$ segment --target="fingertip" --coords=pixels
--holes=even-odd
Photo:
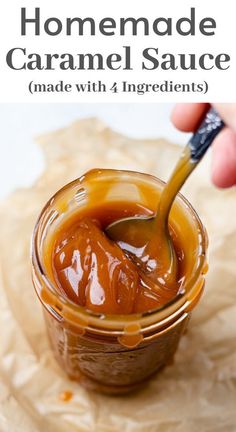
[[[171,115],[171,120],[175,127],[184,132],[188,132],[195,131],[207,110],[208,110],[208,104],[200,103],[202,104],[194,103],[186,103],[184,104],[179,104],[175,105]]]
[[[213,184],[217,187],[222,188],[226,188],[234,186],[236,183],[236,135],[233,131],[226,127],[216,138],[213,144],[212,151],[213,149],[212,166],[212,172],[211,176]]]

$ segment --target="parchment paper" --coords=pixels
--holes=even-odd
[[[134,140],[117,134],[95,119],[88,119],[74,123],[67,128],[45,135],[38,139],[46,158],[46,170],[32,188],[19,190],[8,198],[0,207],[0,428],[0,432],[80,432],[84,431],[111,432],[236,432],[236,209],[236,190],[218,191],[209,182],[209,154],[189,180],[184,192],[201,216],[209,234],[210,242],[210,269],[208,274],[205,294],[194,314],[187,333],[182,339],[174,364],[163,371],[143,391],[129,396],[115,398],[88,392],[65,376],[55,361],[49,347],[40,305],[31,282],[29,258],[30,237],[37,215],[48,198],[62,185],[94,167],[110,167],[150,172],[166,180],[180,152],[180,148],[163,140]],[[73,398],[66,403],[60,399],[63,391],[72,391]]]

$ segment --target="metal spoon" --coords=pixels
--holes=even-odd
[[[107,227],[105,231],[109,238],[116,241],[125,252],[130,255],[139,267],[154,280],[168,287],[172,286],[177,283],[178,273],[177,258],[169,230],[168,219],[171,207],[176,196],[188,177],[198,164],[213,141],[216,136],[225,125],[215,110],[211,108],[204,117],[204,119],[184,149],[178,162],[169,180],[165,186],[161,195],[156,215],[151,217],[132,217],[120,219],[114,222]]]

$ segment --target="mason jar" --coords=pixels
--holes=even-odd
[[[170,302],[159,308],[142,313],[126,315],[114,315],[94,313],[74,303],[59,291],[44,262],[48,252],[49,240],[60,224],[73,214],[78,213],[87,206],[117,202],[136,203],[155,212],[164,184],[157,178],[143,173],[105,169],[96,171],[93,182],[89,181],[86,175],[68,184],[56,193],[45,206],[39,217],[34,230],[32,242],[32,273],[34,286],[39,299],[42,303],[46,326],[51,346],[56,359],[66,374],[88,388],[111,394],[121,394],[140,388],[154,375],[164,367],[172,362],[181,336],[202,293],[204,285],[204,275],[207,270],[206,252],[207,246],[207,237],[206,232],[196,212],[187,200],[179,193],[169,216],[170,224],[174,229],[184,254],[184,282],[176,296]]]

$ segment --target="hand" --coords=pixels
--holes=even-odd
[[[231,104],[212,104],[225,122],[226,126],[217,136],[212,146],[213,153],[212,164],[212,180],[215,185],[222,188],[226,188],[231,186],[236,185],[236,104]],[[172,123],[179,129],[186,132],[195,131],[204,115],[209,110],[209,104],[179,104],[175,106],[172,115]]]

